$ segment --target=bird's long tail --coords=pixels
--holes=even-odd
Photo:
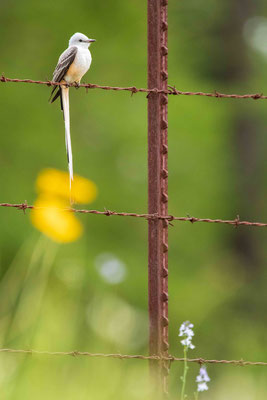
[[[69,101],[69,88],[62,85],[61,90],[61,96],[63,108],[63,112],[65,127],[65,138],[66,148],[68,163],[70,182],[70,190],[71,188],[71,184],[73,180],[73,166],[72,149],[71,145],[70,126],[70,122]]]

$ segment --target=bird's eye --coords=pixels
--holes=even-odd
[[[82,39],[80,39],[79,42],[82,42]]]

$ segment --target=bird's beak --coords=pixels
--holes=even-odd
[[[92,42],[95,42],[97,40],[93,39],[89,39],[87,40],[84,41],[90,43]]]

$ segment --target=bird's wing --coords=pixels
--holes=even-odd
[[[59,58],[58,63],[53,74],[53,81],[58,82],[60,82],[64,77],[68,70],[70,66],[74,60],[78,50],[79,49],[75,46],[71,46],[63,52]]]
[[[68,70],[70,66],[74,60],[78,50],[79,49],[75,46],[71,46],[64,51],[59,58],[58,63],[54,71],[53,76],[53,81],[56,82],[61,82]],[[51,93],[50,99],[57,88],[59,89],[58,91],[52,100],[51,103],[56,100],[56,98],[60,95],[61,91],[57,86],[54,86],[54,87]]]

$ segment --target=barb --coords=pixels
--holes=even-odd
[[[132,355],[116,353],[106,354],[108,353],[94,353],[78,351],[61,352],[41,351],[34,350],[30,349],[22,349],[0,348],[0,353],[10,353],[17,354],[36,355],[59,356],[70,356],[74,357],[83,356],[95,358],[102,358],[125,359],[129,359],[152,360],[159,361],[180,362],[184,362],[186,358],[180,358],[169,355],[167,357],[155,355],[150,356],[142,355]],[[190,359],[186,359],[187,362],[203,364],[209,363],[212,364],[230,364],[238,366],[267,366],[267,362],[255,362],[240,360],[219,360],[213,359],[195,358]]]
[[[90,214],[110,216],[133,217],[147,219],[156,219],[167,220],[168,222],[177,221],[184,221],[193,223],[197,222],[214,223],[219,223],[232,225],[236,227],[242,225],[246,226],[263,227],[267,227],[267,223],[257,222],[241,221],[238,215],[234,220],[211,219],[209,218],[198,218],[189,216],[187,217],[178,217],[171,215],[166,215],[166,216],[155,214],[143,214],[124,212],[119,212],[108,210],[103,211],[95,210],[78,209],[70,208],[63,209],[63,210],[76,213],[86,214]],[[36,207],[32,205],[28,205],[27,203],[21,203],[17,204],[9,203],[0,203],[0,207],[5,207],[16,208],[24,212],[28,209],[43,209],[43,207]]]
[[[96,89],[118,91],[128,91],[134,94],[140,92],[149,94],[154,93],[170,95],[174,95],[195,96],[202,96],[214,98],[220,98],[243,99],[252,99],[256,100],[261,99],[267,100],[267,96],[263,95],[262,93],[246,94],[241,95],[239,94],[224,94],[217,91],[211,92],[205,92],[197,91],[199,92],[183,91],[178,90],[173,86],[167,86],[170,88],[167,90],[163,90],[156,88],[151,89],[143,88],[138,88],[134,86],[126,87],[110,86],[87,83],[85,84],[81,84],[78,86],[87,89]],[[38,84],[50,86],[58,86],[62,85],[58,82],[50,81],[45,81],[26,79],[17,79],[6,78],[3,74],[0,78],[0,82],[6,83],[10,82],[17,83],[21,83]],[[74,84],[67,84],[68,87],[73,86],[78,87]]]

